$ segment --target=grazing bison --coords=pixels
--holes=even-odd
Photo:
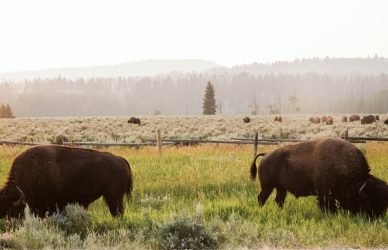
[[[327,126],[328,125],[333,125],[333,121],[334,121],[333,117],[329,116],[327,116],[325,120]]]
[[[349,117],[349,121],[351,122],[355,121],[359,121],[360,120],[360,116],[358,115],[352,115]]]
[[[320,124],[321,120],[319,117],[310,117],[309,121],[312,123],[316,124]]]
[[[134,124],[138,124],[140,127],[141,123],[140,119],[135,117],[131,117],[128,121],[128,123]]]
[[[249,123],[250,122],[250,118],[247,116],[243,118],[243,122],[245,123]]]
[[[369,116],[364,116],[361,120],[361,124],[373,124],[371,123],[376,122],[376,119],[374,115],[367,115]]]
[[[49,146],[38,146],[29,149],[17,156],[12,165],[7,182],[0,192],[0,218],[5,216],[16,217],[22,216],[26,202],[29,206],[31,211],[39,216],[44,217],[46,212],[51,213],[63,209],[68,203],[78,203],[84,207],[87,208],[90,203],[103,196],[109,208],[110,212],[113,216],[120,215],[124,212],[123,199],[125,195],[129,196],[132,190],[132,179],[130,166],[124,158],[116,156],[110,153],[106,153],[93,150],[67,147],[61,146],[47,145]]]
[[[373,218],[384,215],[388,205],[388,185],[383,181],[371,175],[367,161],[362,152],[352,144],[346,141],[338,139],[323,139],[312,141],[304,142],[279,148],[268,154],[258,154],[252,164],[250,170],[252,179],[255,179],[258,171],[261,186],[261,191],[258,197],[258,203],[263,206],[275,187],[277,191],[276,200],[278,206],[282,207],[286,197],[287,191],[291,193],[297,197],[314,195],[318,197],[318,203],[320,208],[325,211],[336,211],[338,205],[344,209],[354,213],[363,213]],[[264,156],[257,171],[255,160],[260,156]]]
[[[387,118],[384,122],[385,125],[388,125],[388,120]]]
[[[342,122],[345,122],[346,124],[347,120],[347,116],[343,116],[342,118]]]

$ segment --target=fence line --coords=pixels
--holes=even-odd
[[[255,145],[255,138],[231,138],[231,140],[211,140],[189,139],[160,139],[159,144],[157,139],[149,139],[144,143],[110,143],[88,142],[63,142],[63,145],[86,146],[95,146],[108,147],[112,146],[123,147],[133,147],[152,146],[165,145],[184,145],[207,144],[224,144],[247,145]],[[310,141],[306,139],[267,139],[257,138],[257,145],[277,145],[283,142],[290,143],[295,142]],[[352,143],[365,143],[368,141],[380,141],[384,142],[388,141],[388,138],[370,137],[340,137]],[[27,145],[31,146],[42,145],[47,145],[47,143],[43,143],[23,142],[14,141],[0,140],[0,144],[13,145]]]

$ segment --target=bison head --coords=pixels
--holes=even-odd
[[[362,184],[358,191],[358,198],[357,200],[358,206],[357,210],[367,215],[372,218],[379,217],[384,215],[388,207],[388,185],[383,181],[375,177],[371,176],[367,181]]]
[[[25,206],[25,197],[23,191],[17,186],[13,187],[15,188],[11,188],[3,189],[0,193],[0,218],[2,218],[8,216],[14,217],[18,217],[23,213]]]

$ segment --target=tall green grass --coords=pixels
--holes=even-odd
[[[85,235],[69,235],[66,230],[51,225],[48,220],[34,220],[41,225],[42,237],[47,237],[47,230],[53,230],[59,239],[54,247],[48,239],[47,243],[50,247],[73,248],[114,247],[127,248],[242,248],[274,247],[287,248],[350,248],[357,247],[380,248],[388,247],[388,214],[377,220],[371,221],[362,216],[353,216],[344,211],[334,214],[325,214],[319,210],[314,197],[296,199],[293,195],[288,195],[283,209],[277,208],[273,194],[261,209],[256,202],[259,189],[258,181],[252,182],[249,177],[249,168],[252,158],[252,148],[248,146],[213,146],[179,147],[165,147],[160,157],[156,148],[149,147],[140,149],[116,148],[106,149],[127,159],[130,163],[134,177],[134,192],[127,204],[123,218],[112,218],[107,207],[101,199],[93,203],[89,210],[91,223]],[[386,181],[388,177],[388,143],[368,143],[364,149],[372,169],[372,174]],[[0,182],[4,183],[13,158],[27,147],[9,147],[1,146],[0,151]],[[26,227],[21,225],[12,226],[3,219],[1,226],[7,238],[16,235],[12,240],[16,240],[26,234]],[[272,147],[261,147],[258,151],[271,151]],[[25,247],[30,243],[18,242]]]

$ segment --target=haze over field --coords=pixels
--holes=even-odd
[[[203,96],[206,84],[210,81],[215,87],[218,114],[321,113],[388,113],[388,64],[387,1],[381,1],[267,1],[186,1],[168,0],[163,2],[150,0],[134,2],[120,1],[57,1],[39,0],[35,1],[0,2],[0,103],[10,104],[16,116],[62,116],[149,115],[156,113],[176,115],[194,115],[201,114]]]

